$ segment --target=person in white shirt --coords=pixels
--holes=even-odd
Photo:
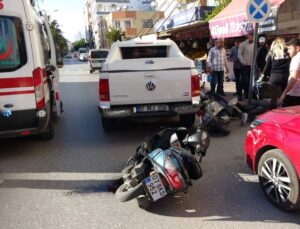
[[[292,58],[290,66],[290,73],[288,81],[288,83],[280,98],[279,102],[283,107],[290,106],[300,105],[300,39],[298,38],[294,38],[287,43],[288,49],[289,54]]]
[[[215,47],[211,48],[208,55],[207,62],[207,72],[208,72],[212,75],[211,86],[211,91],[215,92],[215,88],[217,84],[217,94],[224,96],[225,96],[223,83],[224,79],[224,70],[225,68],[226,72],[227,75],[229,71],[227,66],[227,62],[226,51],[224,47],[224,40],[222,39],[219,39],[215,40]]]

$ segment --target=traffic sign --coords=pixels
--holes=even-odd
[[[269,0],[249,0],[247,6],[246,10],[248,17],[249,20],[257,23],[265,21],[270,15],[271,9],[271,5]]]

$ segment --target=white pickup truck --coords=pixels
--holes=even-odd
[[[99,83],[99,109],[102,121],[102,125],[105,131],[113,130],[117,125],[117,119],[129,117],[178,115],[182,124],[186,126],[193,126],[195,119],[195,113],[199,110],[200,96],[200,84],[198,74],[193,61],[184,56],[176,44],[176,43],[170,40],[156,40],[146,41],[138,38],[130,41],[115,42],[112,46],[105,62],[102,67]]]

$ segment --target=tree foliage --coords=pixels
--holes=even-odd
[[[80,48],[87,47],[87,45],[84,39],[79,39],[81,40],[76,41],[73,43],[74,47],[74,48],[76,51]]]
[[[212,19],[213,18],[225,8],[231,1],[232,0],[215,0],[218,2],[218,6],[214,8],[212,12],[211,13],[210,15],[209,13],[205,19],[205,21],[208,21]]]
[[[61,55],[60,56],[64,55],[62,54],[68,50],[67,40],[62,34],[62,32],[57,21],[58,20],[52,20],[54,21],[49,20],[50,22],[50,27],[56,48],[57,54]]]
[[[121,36],[122,32],[120,29],[117,29],[110,27],[110,30],[105,33],[106,38],[112,43],[117,41],[120,40],[121,40]]]

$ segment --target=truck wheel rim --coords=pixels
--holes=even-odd
[[[264,162],[261,171],[260,178],[260,182],[265,192],[274,202],[279,203],[286,202],[289,198],[292,190],[291,187],[292,183],[288,173],[283,163],[282,163],[278,160],[274,158],[271,158],[265,161]]]

